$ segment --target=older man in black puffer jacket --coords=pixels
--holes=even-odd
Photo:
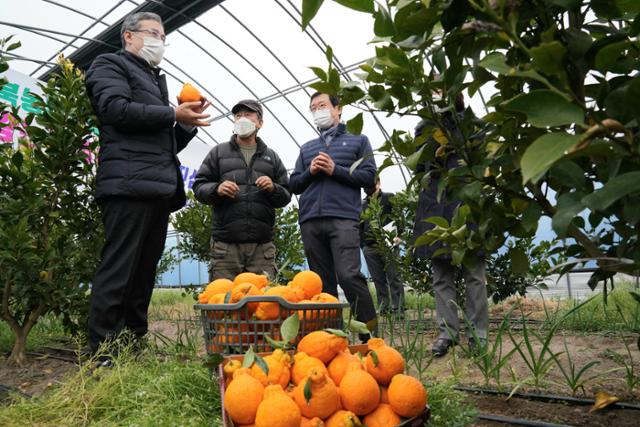
[[[276,273],[275,258],[276,249],[273,240],[275,217],[275,209],[286,206],[291,198],[288,188],[288,176],[285,167],[276,152],[267,146],[257,133],[263,124],[263,108],[256,100],[241,100],[232,109],[234,120],[234,133],[229,141],[215,146],[205,158],[194,181],[193,190],[197,201],[213,206],[212,224],[211,257],[209,272],[210,280],[221,278],[233,279],[237,274],[247,271],[259,274],[265,273],[273,279]]]
[[[124,49],[118,53],[101,55],[94,60],[87,74],[86,83],[91,102],[100,121],[100,148],[95,197],[101,208],[105,230],[105,242],[100,263],[92,287],[89,321],[89,345],[95,353],[101,344],[114,338],[125,329],[140,337],[147,333],[147,312],[155,280],[156,267],[164,248],[169,214],[185,205],[185,195],[177,155],[195,135],[195,127],[209,124],[201,121],[209,116],[201,112],[209,105],[206,101],[184,103],[174,108],[170,106],[165,78],[157,67],[163,56],[165,37],[161,19],[157,14],[143,12],[128,16],[123,23],[121,34]]]

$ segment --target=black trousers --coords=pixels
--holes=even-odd
[[[305,252],[311,270],[320,275],[323,282],[323,291],[338,297],[338,282],[343,290],[356,319],[365,323],[376,319],[376,313],[371,295],[365,278],[361,271],[359,226],[358,221],[334,218],[320,218],[306,221],[300,225]]]
[[[156,267],[164,249],[170,211],[170,199],[144,200],[117,197],[106,200],[101,203],[102,216],[105,232],[105,242],[100,263],[92,285],[89,318],[89,344],[94,353],[103,341],[113,338],[125,329],[132,331],[136,336],[140,337],[146,334],[148,327],[147,312],[155,282]]]

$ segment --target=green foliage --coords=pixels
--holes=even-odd
[[[633,286],[627,282],[619,285],[608,296],[608,302],[605,304],[603,300],[593,300],[564,320],[561,327],[565,330],[579,331],[584,332],[629,332],[636,333],[640,332],[640,305],[632,298],[630,290]],[[570,300],[567,308],[559,310],[556,316],[564,317],[567,311],[571,310],[580,303],[576,300]]]
[[[92,132],[97,124],[85,90],[83,74],[69,62],[61,59],[61,74],[56,75],[43,86],[44,97],[38,97],[35,106],[43,110],[36,116],[29,114],[23,127],[27,137],[20,140],[15,148],[8,144],[0,145],[0,268],[0,290],[2,297],[0,316],[11,327],[16,341],[9,361],[21,364],[25,361],[24,348],[28,334],[40,317],[48,312],[61,317],[66,327],[76,331],[83,328],[88,304],[88,287],[98,262],[102,239],[98,207],[93,201],[95,166],[91,159],[99,142]],[[9,110],[5,104],[0,104],[0,115],[8,113],[18,118],[16,109]]]
[[[293,205],[276,210],[276,220],[274,234],[274,243],[276,247],[276,260],[277,276],[274,281],[278,282],[287,281],[293,278],[296,273],[300,271],[305,261],[304,250],[300,228],[298,222],[298,207]]]
[[[428,423],[429,426],[455,427],[459,427],[471,425],[475,422],[477,411],[464,393],[453,390],[453,384],[450,382],[437,381],[437,382],[426,383],[425,385],[429,393],[429,405],[431,409],[431,417]]]
[[[174,229],[179,235],[176,249],[183,258],[192,258],[201,262],[209,262],[210,254],[211,224],[211,207],[197,202],[191,190],[188,195],[187,205],[172,216],[170,221]]]
[[[550,269],[564,260],[561,251],[562,247],[554,247],[555,242],[543,241],[536,245],[531,237],[511,240],[507,242],[508,251],[495,254],[487,259],[487,292],[495,304],[515,294],[525,295],[529,287],[547,288],[544,280],[549,274]],[[517,268],[520,263],[524,263],[523,267]]]
[[[419,243],[445,240],[454,262],[459,265],[480,249],[490,254],[504,244],[506,236],[533,237],[541,214],[552,219],[554,232],[566,240],[568,257],[597,259],[599,270],[593,275],[592,288],[621,270],[633,274],[640,270],[640,245],[638,238],[640,191],[637,176],[640,165],[640,138],[638,134],[640,79],[636,74],[640,61],[638,2],[627,1],[576,0],[506,1],[480,0],[440,1],[398,0],[378,3],[371,14],[376,56],[361,65],[360,84],[330,81],[329,75],[316,84],[348,98],[350,103],[366,100],[385,113],[414,116],[434,122],[423,137],[415,139],[403,132],[394,132],[380,151],[388,153],[383,168],[395,163],[392,153],[399,153],[404,164],[413,169],[428,156],[422,146],[433,131],[442,131],[449,143],[438,153],[445,157],[455,152],[462,160],[456,168],[440,171],[442,186],[452,198],[462,199],[469,210],[461,211],[455,224],[440,224]],[[487,113],[479,122],[469,110],[455,118],[463,138],[455,138],[442,125],[442,111],[454,111],[455,100],[462,92],[472,96],[481,89],[496,89],[486,103]],[[302,1],[315,6],[303,11],[303,22],[310,22],[322,2]],[[477,230],[462,227],[467,221],[478,224]],[[425,185],[427,179],[418,175],[415,180]],[[432,96],[437,89],[443,95],[441,100]],[[357,85],[362,96],[354,99]],[[365,9],[346,4],[357,11]]]

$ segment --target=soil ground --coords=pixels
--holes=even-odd
[[[603,391],[618,396],[624,401],[640,405],[640,389],[637,385],[631,394],[624,383],[625,375],[620,363],[621,358],[628,358],[624,342],[629,346],[636,374],[640,371],[640,352],[635,344],[636,336],[608,336],[601,334],[583,334],[560,331],[552,340],[551,348],[555,352],[564,352],[565,340],[577,369],[594,360],[599,360],[600,364],[590,369],[587,376],[600,375],[585,385],[584,391],[578,391],[577,397],[593,398],[596,391]],[[514,398],[507,401],[505,397],[469,394],[479,412],[577,426],[640,426],[640,410],[605,409],[589,414],[589,406],[574,406],[537,402]],[[78,350],[71,342],[60,342],[50,347],[66,347],[66,350],[39,349],[30,355],[28,365],[21,368],[10,366],[0,358],[0,401],[7,396],[6,388],[33,396],[39,396],[77,370]],[[452,378],[460,385],[484,387],[484,378],[472,361],[457,350],[441,358],[428,360],[428,367],[421,376],[427,383]],[[572,395],[559,370],[555,365],[544,378],[542,387],[535,388],[526,379],[531,375],[520,354],[516,353],[501,373],[502,387],[508,391],[513,387],[513,376],[522,383],[518,391],[563,395]],[[202,337],[198,318],[190,319],[181,315],[180,320],[156,319],[150,324],[150,336],[158,341],[178,340],[185,335],[185,329],[189,329],[188,335]],[[429,349],[435,333],[432,327],[420,334],[422,345]],[[503,354],[515,346],[506,334],[503,338]],[[479,420],[473,425],[482,426],[496,426],[505,424]],[[514,339],[522,339],[521,331],[514,330]],[[492,380],[488,387],[495,389],[498,385]],[[542,346],[536,342],[533,347],[536,351]],[[490,341],[496,337],[490,334]],[[560,359],[567,362],[561,354]]]

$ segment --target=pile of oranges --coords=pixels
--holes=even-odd
[[[339,303],[338,297],[322,292],[322,281],[319,275],[312,271],[298,272],[287,285],[270,284],[267,276],[248,272],[240,273],[232,280],[221,278],[212,281],[198,296],[198,302],[202,304],[235,304],[248,297],[259,296],[277,296],[292,304],[310,304]],[[282,339],[278,329],[270,329],[272,321],[279,322],[291,314],[291,309],[283,309],[278,302],[266,301],[254,301],[239,309],[206,310],[206,316],[211,319],[210,326],[214,332],[211,336],[212,341],[208,346],[209,353],[223,352],[226,346],[239,346],[243,348],[250,344],[256,344],[263,348],[271,348],[264,342],[264,336],[268,335],[275,339]],[[307,331],[328,327],[327,319],[333,319],[341,316],[341,311],[335,308],[328,308],[324,310],[300,307],[297,312]]]
[[[298,273],[286,286],[280,285],[270,285],[267,276],[248,272],[241,273],[235,277],[233,281],[226,279],[216,279],[209,284],[198,297],[199,304],[213,304],[236,303],[249,296],[279,296],[291,303],[336,303],[340,302],[335,296],[322,292],[322,281],[319,275],[312,271],[307,270]],[[259,320],[274,320],[284,315],[280,312],[278,302],[255,302],[248,305],[248,314]],[[311,315],[302,310],[298,313],[302,317]]]
[[[369,427],[395,427],[405,419],[417,416],[423,412],[427,403],[427,391],[418,379],[404,374],[405,362],[401,354],[378,337],[370,339],[363,353],[351,354],[346,337],[326,331],[314,331],[304,336],[300,341],[293,355],[278,349],[263,358],[264,364],[255,363],[245,368],[240,360],[228,360],[223,368],[225,378],[224,409],[235,425],[265,427],[352,427],[365,425]]]

